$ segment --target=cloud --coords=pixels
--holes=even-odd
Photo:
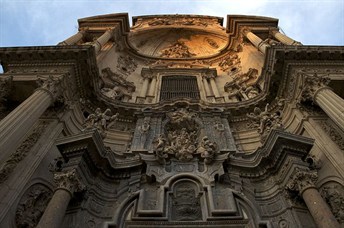
[[[263,0],[265,1],[251,0],[234,1],[226,0],[129,0],[125,1],[101,0],[54,0],[50,1],[34,0],[2,0],[1,5],[1,19],[0,23],[1,33],[0,46],[33,45],[53,45],[65,39],[77,31],[77,19],[97,15],[121,12],[129,12],[130,16],[154,14],[197,14],[218,16],[226,18],[226,14],[238,14],[257,15],[274,17],[279,19],[279,24],[289,36],[306,44],[331,44],[344,45],[344,1],[340,0],[292,0],[282,1]]]

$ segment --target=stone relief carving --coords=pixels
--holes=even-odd
[[[196,192],[193,185],[187,183],[183,183],[176,187],[176,188],[172,197],[172,218],[173,220],[182,221],[190,221],[201,220],[202,218],[202,212],[200,202],[200,195],[196,195]]]
[[[80,178],[76,172],[75,168],[71,170],[63,171],[64,172],[59,172],[54,174],[54,180],[57,186],[57,188],[65,189],[66,190],[73,194],[73,193],[78,192],[84,191],[86,188],[86,186],[82,183]]]
[[[171,46],[166,48],[161,51],[161,57],[174,58],[189,58],[195,56],[195,54],[191,53],[189,50],[188,46],[186,46],[184,42],[180,41],[177,42]]]
[[[128,75],[135,71],[137,67],[137,64],[134,59],[129,56],[123,57],[124,56],[120,56],[118,59],[117,64],[117,68],[118,70],[126,75]]]
[[[0,80],[0,112],[4,111],[5,107],[5,102],[7,101],[7,97],[9,94],[11,90],[13,77],[11,76],[5,78]]]
[[[266,104],[265,109],[262,111],[259,107],[255,107],[253,113],[248,113],[247,116],[248,117],[252,120],[253,120],[253,124],[250,124],[251,127],[258,128],[258,133],[262,136],[262,140],[263,142],[272,129],[281,128],[283,127],[281,118],[284,105],[284,99],[279,99],[277,105],[277,110],[273,111],[268,111],[269,104]]]
[[[104,137],[106,136],[105,131],[115,124],[119,115],[119,112],[114,115],[112,115],[111,109],[107,109],[103,112],[102,113],[100,108],[95,109],[95,113],[91,114],[85,119],[84,124],[84,130],[91,130],[95,129],[99,130],[99,133]]]
[[[233,80],[225,84],[224,89],[228,93],[228,97],[230,98],[234,96],[238,97],[240,101],[241,100],[247,100],[256,97],[260,92],[260,90],[255,86],[257,85],[251,85],[258,75],[258,70],[254,69],[255,68],[250,68],[248,72],[243,74],[241,74],[234,76]]]
[[[334,128],[327,120],[321,120],[323,121],[319,121],[320,126],[322,127],[327,134],[338,146],[341,150],[344,150],[344,141],[343,137],[339,132],[339,131]]]
[[[6,181],[9,176],[13,171],[20,161],[22,161],[28,154],[34,145],[36,144],[40,137],[44,132],[48,124],[48,122],[46,121],[42,121],[34,128],[32,132],[20,145],[16,150],[2,165],[0,171],[0,184]]]
[[[155,17],[157,18],[149,19],[147,23],[150,26],[172,25],[176,25],[193,26],[199,26],[206,27],[212,25],[219,25],[219,23],[216,19],[196,18],[188,18],[182,17],[184,18],[170,17]],[[142,24],[142,20],[137,22]]]
[[[205,163],[211,163],[215,156],[218,151],[218,148],[216,143],[209,140],[207,136],[205,136],[201,139],[199,138],[200,132],[199,126],[194,119],[196,116],[196,114],[188,112],[186,109],[182,108],[181,109],[167,114],[169,121],[166,126],[165,133],[159,135],[154,139],[153,144],[153,150],[157,158],[161,161],[163,161],[171,155],[181,161],[190,161],[195,155],[199,155],[204,159]]]
[[[294,172],[289,181],[286,187],[286,189],[290,191],[299,192],[299,194],[302,194],[303,191],[310,187],[315,187],[315,183],[317,182],[318,178],[318,176],[316,172],[312,171],[302,170],[298,168],[294,170]]]
[[[300,101],[304,103],[311,102],[313,103],[313,98],[315,94],[315,92],[319,90],[321,88],[327,86],[330,82],[330,78],[328,77],[321,76],[316,73],[315,72],[313,76],[306,75],[304,79],[304,85],[300,99]]]
[[[48,204],[53,194],[51,190],[45,186],[41,184],[35,184],[30,187],[25,193],[21,199],[18,205],[15,216],[16,226],[19,228],[32,228],[36,227]]]
[[[237,64],[238,65],[239,65],[241,61],[237,54],[233,54],[224,59],[218,64],[221,70],[225,72],[226,71],[232,71],[238,68]]]
[[[344,188],[338,184],[331,184],[322,188],[321,193],[322,196],[326,201],[330,207],[331,210],[335,217],[338,221],[339,223],[344,224]]]
[[[50,75],[49,77],[39,78],[36,81],[37,85],[42,89],[49,91],[53,97],[55,99],[60,96],[61,90],[62,89],[60,85],[62,80],[59,78],[54,77]]]
[[[134,92],[136,88],[133,82],[131,82],[127,81],[124,77],[116,73],[112,72],[110,68],[106,68],[102,70],[102,72],[105,80],[105,87],[101,89],[101,93],[110,98],[119,101],[127,100],[131,98],[132,97],[132,93]]]

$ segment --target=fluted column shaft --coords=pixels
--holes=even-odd
[[[316,92],[314,96],[314,100],[330,118],[344,131],[344,100],[336,94],[328,87],[323,87]]]
[[[0,159],[1,163],[18,147],[21,141],[30,129],[44,112],[53,102],[54,98],[50,91],[47,89],[39,88],[28,98],[16,108],[2,120],[0,122]]]
[[[220,95],[218,89],[216,85],[215,80],[214,78],[210,78],[210,84],[215,97],[220,97]]]
[[[145,78],[143,79],[143,83],[140,93],[140,97],[146,97],[147,92],[149,83],[149,78]]]
[[[113,35],[113,29],[110,29],[108,30],[94,42],[94,45],[96,53],[98,53],[100,51],[104,44],[105,44],[110,40]]]
[[[63,41],[58,44],[59,45],[71,45],[75,44],[82,39],[85,33],[85,31],[79,31],[79,32],[75,34]]]
[[[296,41],[285,35],[275,30],[274,30],[271,32],[274,37],[278,40],[284,44],[289,45],[303,45],[300,42]]]
[[[263,53],[265,54],[266,50],[266,49],[269,45],[267,44],[260,38],[256,35],[250,31],[246,29],[243,32],[243,33],[249,41]]]
[[[148,92],[148,96],[154,96],[155,93],[157,80],[156,77],[153,77],[150,84]]]

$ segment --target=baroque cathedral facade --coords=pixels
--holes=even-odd
[[[344,47],[324,46],[305,46],[279,31],[277,19],[257,16],[229,15],[225,26],[221,17],[190,15],[158,15],[133,17],[130,28],[128,14],[110,14],[78,19],[78,33],[54,46],[0,48],[0,59],[4,72],[0,77],[0,227],[18,228],[77,227],[131,228],[136,227],[236,227],[262,228],[303,227],[344,227]]]

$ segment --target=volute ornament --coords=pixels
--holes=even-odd
[[[288,190],[293,191],[299,192],[300,196],[306,189],[310,188],[314,188],[316,183],[318,179],[318,176],[316,172],[312,171],[303,170],[299,169],[296,169],[288,183],[286,187]]]
[[[77,174],[75,169],[66,171],[62,172],[56,173],[54,175],[54,180],[56,184],[58,189],[64,189],[71,193],[72,194],[76,192],[80,192],[85,190],[86,188],[86,186],[81,182],[80,178]]]
[[[319,89],[327,86],[330,82],[331,81],[329,77],[327,77],[321,76],[316,73],[314,73],[313,76],[305,76],[304,81],[304,87],[303,87],[301,96],[300,101],[304,103],[309,102],[313,102],[314,100],[314,96]]]

